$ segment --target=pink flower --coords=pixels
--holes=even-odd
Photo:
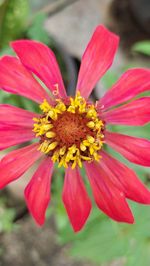
[[[44,223],[46,210],[50,200],[50,191],[54,162],[58,162],[58,165],[66,168],[62,198],[74,231],[79,231],[84,225],[89,215],[91,208],[91,202],[85,188],[79,169],[83,165],[90,183],[97,206],[106,214],[113,219],[119,222],[134,223],[134,218],[125,198],[144,204],[150,204],[150,193],[137,177],[134,171],[105,152],[103,146],[104,142],[131,162],[139,165],[150,166],[150,141],[142,138],[138,138],[111,132],[107,130],[107,125],[114,124],[133,126],[142,126],[150,121],[150,97],[144,97],[136,99],[137,95],[150,89],[150,69],[133,69],[126,71],[111,89],[95,104],[87,100],[95,85],[111,65],[118,46],[118,37],[109,31],[103,26],[98,26],[95,31],[83,55],[77,83],[76,97],[67,97],[60,71],[53,52],[43,44],[35,41],[25,40],[16,41],[11,44],[18,57],[4,56],[0,61],[0,88],[6,91],[26,97],[40,104],[41,115],[26,111],[16,107],[4,104],[0,104],[0,150],[35,139],[34,143],[22,148],[9,152],[0,162],[0,189],[12,181],[17,179],[32,165],[39,159],[41,159],[40,165],[25,190],[25,196],[28,207],[33,217],[40,226]],[[35,74],[47,87],[47,91],[36,81]]]

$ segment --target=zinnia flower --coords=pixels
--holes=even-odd
[[[6,91],[26,97],[40,104],[41,114],[34,113],[6,104],[0,104],[0,150],[36,139],[33,143],[25,147],[10,152],[0,161],[0,188],[17,179],[39,159],[42,159],[39,166],[25,190],[25,197],[29,210],[36,221],[40,225],[44,224],[46,210],[50,201],[50,189],[54,163],[58,162],[58,167],[65,166],[65,175],[62,199],[74,231],[79,231],[85,223],[91,210],[91,202],[85,188],[80,172],[80,167],[84,166],[91,186],[96,204],[103,212],[116,221],[120,222],[133,223],[134,219],[126,199],[130,199],[143,204],[150,204],[150,193],[137,177],[134,171],[107,153],[104,149],[104,142],[131,162],[139,165],[150,166],[150,141],[145,139],[111,132],[107,130],[107,125],[114,124],[133,126],[142,126],[150,121],[150,97],[135,98],[137,95],[150,89],[150,70],[137,68],[126,71],[110,90],[96,103],[91,102],[88,98],[97,82],[111,65],[118,46],[118,37],[100,25],[96,29],[83,55],[76,88],[76,95],[71,97],[67,96],[56,59],[52,51],[45,45],[37,41],[25,40],[14,41],[11,45],[18,57],[4,56],[0,61],[0,88]],[[35,77],[36,75],[46,86],[42,87]]]

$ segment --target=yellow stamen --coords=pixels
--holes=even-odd
[[[52,138],[56,136],[55,132],[49,131],[51,132],[47,132],[46,135],[47,138]]]
[[[95,140],[92,136],[87,136],[87,139],[89,143],[93,144]]]
[[[41,105],[40,104],[40,109],[45,113],[47,113],[50,109],[51,111],[51,106],[49,104],[45,99]]]
[[[62,155],[64,155],[66,151],[66,146],[63,146],[65,147],[60,148],[59,154]]]
[[[92,129],[94,128],[95,124],[93,121],[91,121],[87,123],[87,126]]]
[[[57,142],[52,142],[52,144],[51,142],[47,148],[46,153],[48,153],[53,150],[55,149],[58,144]]]
[[[84,151],[86,150],[86,146],[82,143],[80,144],[80,148],[83,152]]]

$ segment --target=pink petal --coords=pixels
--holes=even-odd
[[[34,137],[35,139],[35,133],[29,128],[19,127],[21,126],[2,125],[4,126],[0,126],[0,150],[2,150],[15,145],[32,140]]]
[[[110,108],[112,106],[122,103],[131,99],[141,93],[150,89],[150,70],[148,69],[131,69],[127,71],[121,76],[121,77],[114,85],[111,89],[107,91],[103,98],[100,99],[98,107],[104,106],[104,109]]]
[[[20,176],[24,174],[24,172],[28,170],[28,168],[32,166],[32,164],[42,156],[41,152],[37,150],[39,145],[40,144],[32,144],[30,145],[17,150],[15,150],[4,156],[0,162],[0,189],[1,189],[14,180],[19,178]]]
[[[104,74],[111,65],[113,61],[118,45],[119,40],[118,36],[107,30],[104,26],[100,25],[96,29],[83,55],[81,63],[77,85],[77,90],[80,91],[81,95],[84,97],[88,98],[88,97],[95,86],[97,82]]]
[[[17,58],[10,56],[4,56],[0,61],[0,88],[4,90],[5,91],[21,95],[39,103],[43,102],[44,99],[46,99],[50,102],[50,98],[46,92],[41,86],[34,78],[31,74],[21,63]]]
[[[85,189],[84,184],[81,177],[78,169],[73,169],[72,170],[70,166],[66,171],[63,192],[63,201],[69,217],[70,221],[75,232],[80,231],[81,229],[84,225],[89,215],[91,208],[91,203],[87,193]]]
[[[125,105],[109,111],[103,113],[103,118],[106,123],[115,124],[127,125],[132,126],[142,126],[149,122],[150,120],[150,97],[145,97],[138,99]]]
[[[5,104],[0,104],[0,125],[13,125],[22,126],[30,128],[34,127],[33,126],[34,120],[33,122],[33,117],[37,117],[37,114],[24,110],[24,109],[9,105]]]
[[[150,141],[142,138],[137,138],[121,134],[117,133],[112,133],[107,131],[106,133],[105,131],[105,142],[114,149],[121,154],[130,161],[136,164],[142,165],[145,166],[150,166]]]
[[[45,45],[41,43],[36,41],[26,40],[18,40],[20,41],[15,41],[11,43],[11,45],[23,64],[24,65],[32,72],[39,77],[52,92],[57,90],[56,89],[58,84],[59,96],[62,97],[66,97],[66,93],[63,82],[59,67],[57,63],[57,61],[53,52]]]
[[[101,150],[102,159],[100,160],[100,164],[103,169],[109,177],[114,185],[114,186],[118,187],[118,189],[124,193],[126,197],[137,202],[145,204],[150,204],[150,192],[138,178],[133,170],[129,168],[122,163],[117,160],[109,155],[105,152]]]
[[[93,162],[94,163],[85,163],[85,166],[88,177],[92,188],[94,197],[97,205],[104,213],[113,219],[120,222],[133,223],[134,219],[130,209],[126,201],[125,202],[125,197],[123,193],[112,183],[109,177],[105,171],[97,163]]]
[[[31,213],[33,217],[39,225],[43,225],[45,220],[45,216],[46,210],[50,201],[50,192],[51,180],[53,169],[53,163],[50,158],[51,157],[46,157],[48,158],[44,159],[30,181],[25,190],[25,196],[28,208]]]

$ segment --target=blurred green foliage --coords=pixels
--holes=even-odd
[[[28,0],[5,0],[0,2],[0,47],[2,48],[6,46],[7,46],[10,41],[21,37],[23,31],[24,31],[29,13],[29,5]]]
[[[0,200],[0,233],[6,232],[10,232],[12,229],[13,231],[13,229],[15,225],[14,226],[13,220],[15,216],[16,213],[14,208],[10,208],[6,207],[6,198],[2,197]]]
[[[150,214],[149,208],[146,206],[139,206],[132,202],[132,209],[135,216],[136,221],[134,225],[120,224],[113,221],[108,218],[102,214],[99,210],[94,207],[88,222],[84,230],[79,233],[75,235],[68,227],[67,222],[64,227],[59,230],[59,237],[60,243],[71,243],[71,254],[79,259],[85,259],[99,264],[97,265],[101,265],[101,263],[110,262],[119,258],[124,258],[125,261],[124,266],[150,266],[150,232],[149,228]]]
[[[136,52],[141,53],[145,55],[150,56],[150,40],[144,40],[146,41],[141,41],[134,44],[132,48],[133,51]]]

